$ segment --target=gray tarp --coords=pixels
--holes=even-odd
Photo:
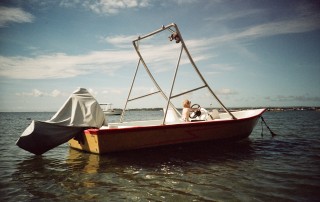
[[[25,130],[15,144],[19,146],[19,147],[37,155],[40,155],[51,149],[60,145],[66,142],[77,135],[83,133],[83,130],[87,128],[99,128],[105,123],[105,116],[99,104],[91,94],[85,88],[81,88],[74,92],[60,109],[50,120],[44,121],[33,121]]]

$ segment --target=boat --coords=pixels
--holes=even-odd
[[[177,25],[173,23],[142,36],[138,36],[132,43],[139,58],[127,99],[123,108],[119,122],[115,123],[108,123],[99,128],[91,128],[84,130],[84,132],[69,140],[68,143],[71,148],[97,154],[132,150],[170,145],[180,144],[193,142],[210,141],[216,142],[223,141],[236,141],[246,138],[251,134],[259,119],[266,110],[265,108],[234,111],[229,110],[216,95],[206,81],[196,65],[184,41]],[[149,66],[150,62],[147,63],[143,56],[141,45],[144,40],[152,41],[156,35],[162,36],[165,33],[169,33],[169,40],[166,41],[179,50],[176,64],[174,66],[174,71],[169,93],[166,93],[160,86],[158,81],[154,76]],[[163,118],[156,120],[134,120],[126,121],[127,108],[129,103],[136,101],[155,95],[159,95],[164,100],[163,113]],[[176,99],[205,89],[208,91],[212,97],[219,106],[219,110],[215,109],[207,109],[197,104],[192,105],[192,107],[198,108],[197,112],[191,113],[191,122],[185,122],[181,120],[181,113],[174,102]],[[177,76],[177,73],[181,65],[186,63],[187,60],[201,82],[201,85],[179,93],[174,93]],[[148,75],[156,90],[139,96],[133,96],[133,91],[137,77],[137,72],[143,70]],[[186,59],[181,63],[182,54]],[[145,50],[155,50],[146,48]],[[156,62],[159,58],[154,61],[150,63]],[[161,49],[169,50],[164,48]]]
[[[104,114],[107,115],[121,115],[122,111],[121,109],[116,109],[112,108],[112,104],[110,103],[102,103],[104,104],[100,104],[100,106],[102,109]]]

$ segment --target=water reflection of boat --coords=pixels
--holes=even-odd
[[[99,168],[100,155],[91,155],[85,154],[76,150],[70,149],[68,158],[66,159],[66,163],[71,167],[77,167],[77,169],[82,169],[84,172],[92,174],[93,173],[97,173]],[[79,160],[80,158],[81,160],[81,161]]]
[[[119,115],[123,112],[122,111],[121,109],[115,109],[113,108],[111,103],[103,103],[105,104],[100,104],[100,106],[102,109],[104,114],[107,115]]]
[[[103,155],[96,155],[72,149],[69,150],[69,155],[66,161],[70,167],[75,167],[87,173],[97,173],[101,172],[108,173],[108,172],[113,173],[121,172],[125,168],[131,167],[154,168],[158,168],[162,165],[168,164],[169,161],[172,166],[182,166],[185,168],[189,165],[195,165],[189,162],[195,162],[198,164],[223,163],[227,161],[236,164],[244,159],[248,159],[252,158],[254,154],[254,150],[252,146],[252,142],[248,139],[237,142],[225,142],[224,144],[216,143],[215,141],[199,142],[183,144],[178,146],[174,145],[170,145],[157,148],[147,148],[133,152],[129,151],[111,153]]]
[[[228,110],[211,89],[195,64],[185,44],[181,34],[176,24],[171,24],[144,36],[140,36],[132,42],[139,57],[139,61],[136,70],[126,103],[121,116],[119,123],[111,123],[98,129],[89,129],[84,131],[84,134],[79,137],[80,141],[72,139],[69,142],[70,147],[89,152],[100,154],[110,152],[136,149],[184,143],[204,141],[237,140],[245,138],[250,135],[258,120],[266,109],[244,110],[236,111],[232,112]],[[142,55],[141,48],[141,44],[144,39],[148,38],[152,40],[154,36],[162,32],[169,32],[171,35],[171,40],[175,40],[176,43],[167,44],[170,48],[180,50],[180,54],[177,62],[169,96],[164,92],[149,69]],[[199,105],[195,105],[199,108],[199,113],[194,113],[191,122],[184,122],[180,120],[181,114],[173,103],[173,99],[203,89],[207,89],[212,96],[225,112],[221,113],[217,111],[209,112]],[[125,112],[128,102],[141,99],[158,93],[164,98],[165,102],[163,119],[159,120],[152,120],[124,122]],[[196,75],[202,83],[199,87],[174,95],[173,92],[175,82],[180,63],[182,52],[185,55]],[[131,97],[131,93],[136,79],[137,72],[142,65],[147,73],[157,90],[157,91],[137,97]],[[185,64],[188,62],[184,61],[181,63]]]

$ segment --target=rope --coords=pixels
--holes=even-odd
[[[261,123],[262,129],[261,135],[263,138],[263,122],[271,134],[272,136],[273,137],[277,135],[277,134],[274,133],[269,127],[262,116],[261,117],[261,121],[262,119]]]

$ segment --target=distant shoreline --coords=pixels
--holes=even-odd
[[[227,109],[231,110],[229,111],[247,110],[252,109],[267,108],[267,111],[320,111],[320,107],[231,107]],[[136,108],[132,109],[126,109],[129,111],[158,111],[164,110],[161,108]],[[209,111],[215,108],[205,108]],[[182,110],[182,108],[177,108],[178,110]],[[219,111],[223,111],[223,109],[219,109]]]
[[[231,111],[246,110],[252,109],[267,108],[267,111],[279,111],[277,112],[286,111],[320,111],[320,107],[307,107],[304,106],[300,107],[231,107],[227,108]],[[125,110],[127,111],[161,111],[164,109],[162,108],[134,108],[130,109]],[[50,113],[56,113],[53,111],[25,111],[17,112],[19,111],[13,112],[15,111],[8,112],[2,111],[1,113],[39,113],[43,112]],[[207,109],[209,111],[213,109],[217,109],[220,111],[224,111],[223,109],[219,108],[215,108],[207,107],[209,108],[204,108]],[[177,108],[178,110],[182,110],[182,108]],[[118,109],[123,110],[119,108],[114,108],[114,109]]]

